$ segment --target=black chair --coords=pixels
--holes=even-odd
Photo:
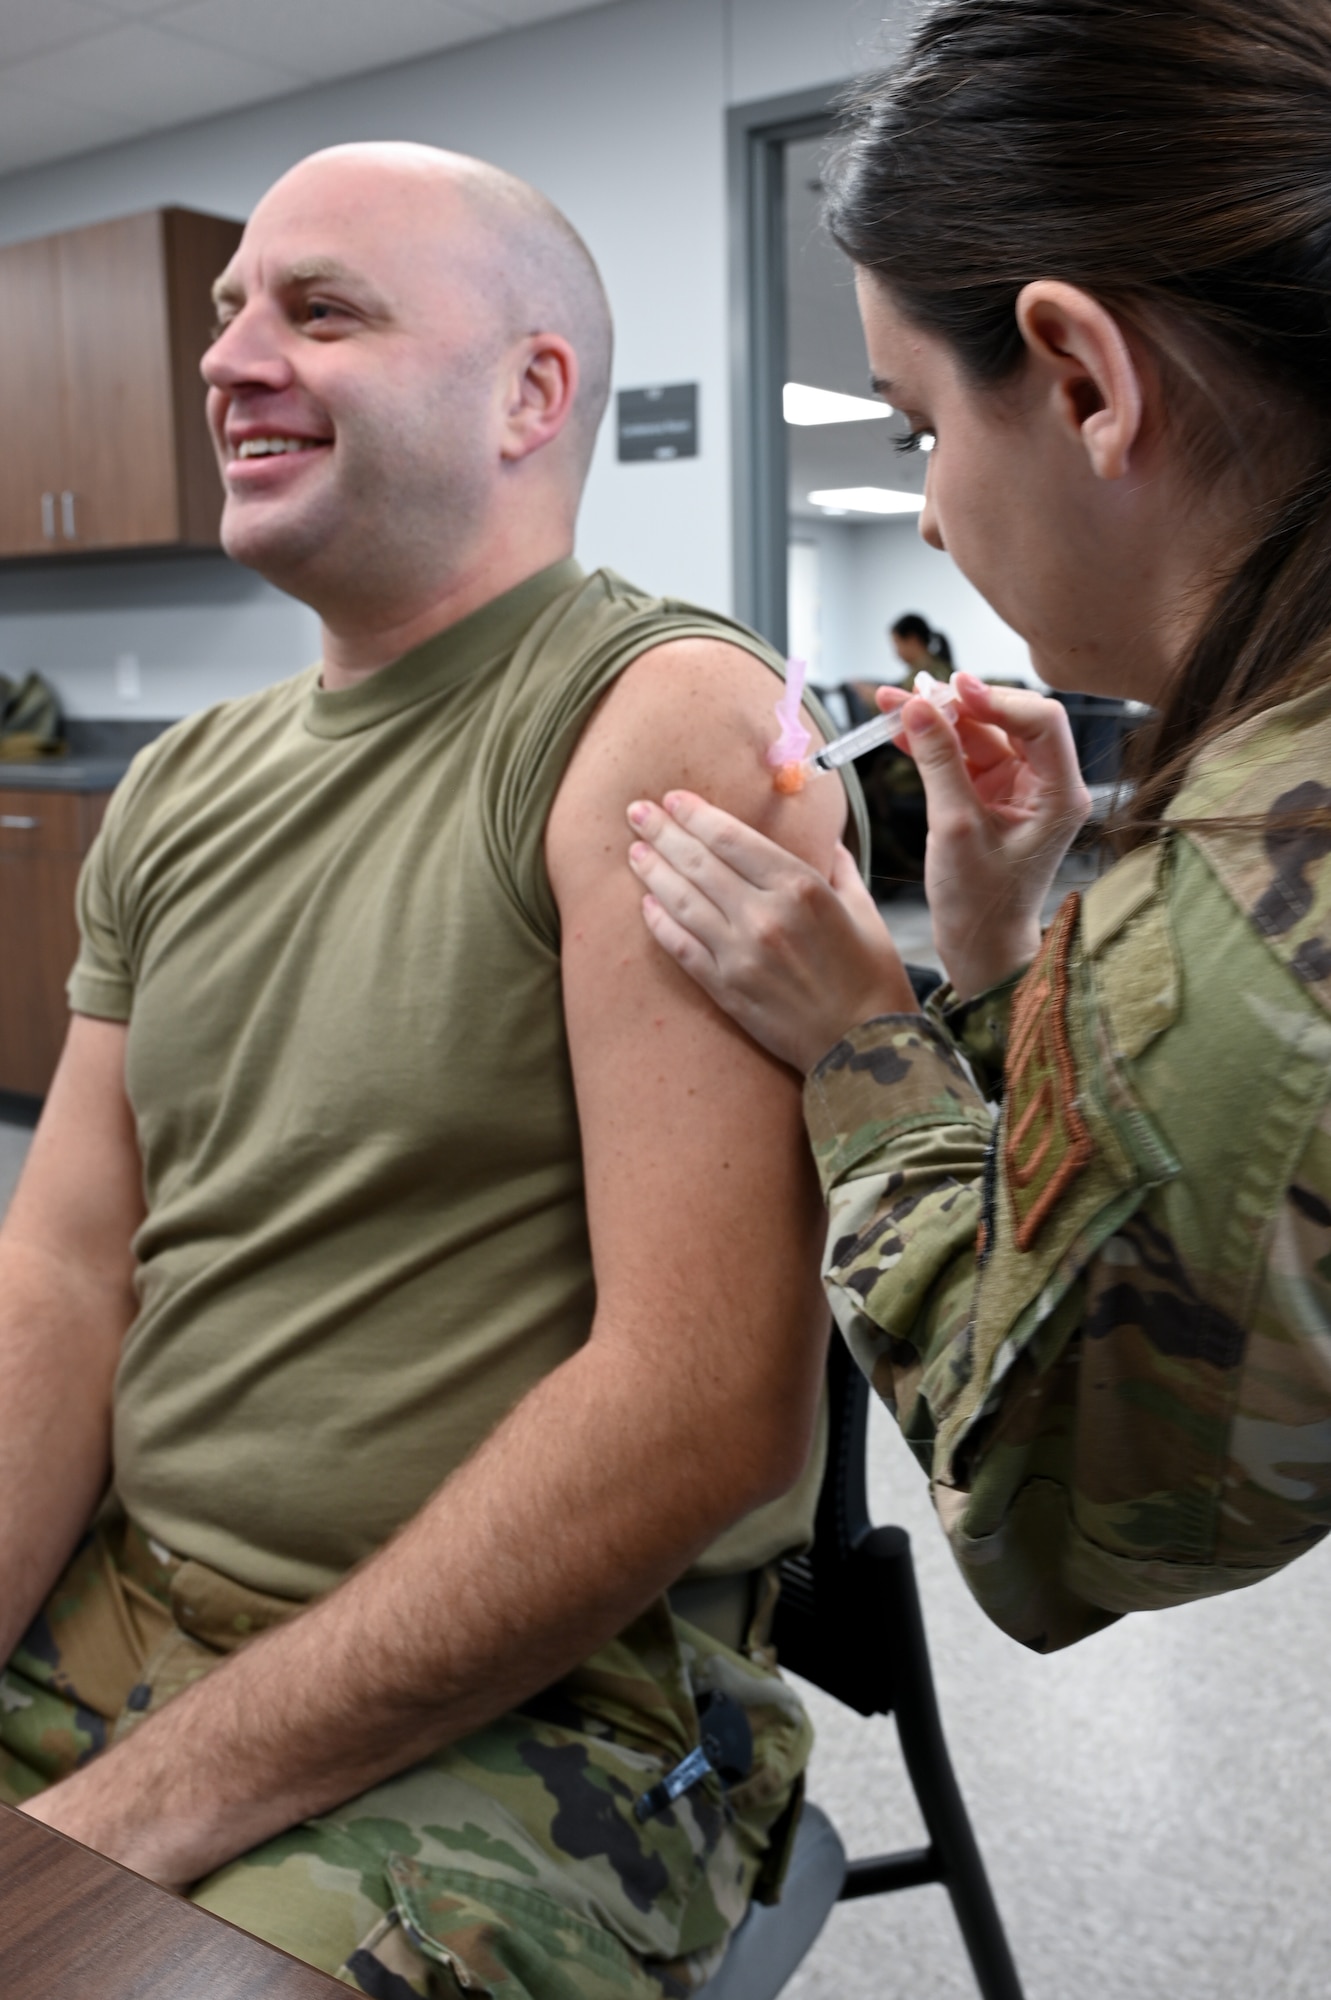
[[[864,1468],[870,1390],[839,1337],[834,1334],[828,1367],[829,1446],[811,1550],[782,1564],[782,1593],[773,1634],[782,1666],[867,1717],[895,1713],[901,1749],[930,1840],[924,1848],[846,1861],[834,1828],[816,1808],[807,1807],[783,1901],[770,1909],[755,1906],[740,1928],[719,1971],[703,1990],[704,2000],[771,2000],[805,1956],[833,1903],[937,1882],[947,1888],[983,2000],[1023,2000],[1020,1984],[943,1737],[907,1533],[899,1528],[870,1525]]]

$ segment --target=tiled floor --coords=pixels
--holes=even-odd
[[[1326,2000],[1331,1988],[1331,1912],[1326,1859],[1331,1843],[1331,1709],[1326,1664],[1331,1623],[1331,1551],[1318,1550],[1258,1589],[1170,1613],[1127,1620],[1072,1651],[1044,1659],[1025,1653],[984,1622],[952,1567],[918,1473],[887,1418],[874,1418],[869,1445],[874,1517],[911,1530],[946,1729],[1029,2000]],[[930,1887],[839,1909],[786,1994],[792,2000],[968,2000],[976,1991],[944,1892]],[[916,1845],[922,1835],[889,1722],[868,1723],[811,1694],[819,1734],[810,1792],[837,1820],[852,1852]],[[927,910],[900,898],[886,912],[907,957],[928,957]],[[0,1123],[0,1201],[6,1200],[30,1134]]]
[[[1327,1895],[1324,1839],[1331,1837],[1331,1714],[1324,1669],[1331,1621],[1331,1553],[1320,1548],[1268,1583],[1228,1598],[1124,1622],[1075,1649],[1043,1660],[1020,1649],[984,1621],[953,1568],[914,1464],[884,1416],[871,1433],[871,1488],[875,1520],[899,1522],[911,1531],[945,1728],[1029,2000],[1324,2000],[1331,1989],[1331,1902]],[[973,2000],[975,1985],[944,1892],[930,1887],[840,1908],[786,1994],[791,2000]],[[866,1723],[814,1695],[819,1735],[809,1790],[838,1823],[852,1852],[893,1851],[923,1838],[889,1722]]]

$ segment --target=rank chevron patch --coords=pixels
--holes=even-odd
[[[1046,936],[1039,956],[1018,989],[1014,1001],[1006,1068],[1004,1165],[1018,1251],[1025,1252],[1032,1247],[1047,1217],[1093,1158],[1093,1140],[1078,1105],[1078,1082],[1066,1021],[1069,984],[1068,961],[1078,922],[1080,898],[1076,891],[1064,899]]]

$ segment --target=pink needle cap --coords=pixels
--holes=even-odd
[[[765,755],[770,768],[777,771],[788,765],[800,765],[806,757],[811,740],[810,732],[800,722],[800,709],[807,669],[804,660],[792,659],[788,661],[787,677],[783,694],[775,708],[780,733]]]

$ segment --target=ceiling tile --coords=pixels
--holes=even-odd
[[[309,84],[384,66],[464,42],[607,4],[607,0],[0,0],[0,174],[270,98]]]
[[[309,78],[273,62],[244,60],[153,26],[128,22],[49,55],[12,66],[3,73],[5,83],[131,121],[137,129],[155,129],[296,88]]]
[[[31,90],[8,87],[0,73],[0,173],[5,173],[131,136],[136,126],[110,112],[64,104],[38,95]]]
[[[609,0],[476,0],[476,4],[497,23],[510,27],[520,27],[609,4]]]
[[[145,19],[167,13],[172,6],[178,4],[178,0],[87,0],[87,4],[94,5],[102,13],[116,19]]]
[[[468,7],[448,0],[376,0],[372,8],[362,0],[283,0],[279,8],[270,0],[192,0],[182,7],[178,0],[161,25],[206,44],[247,58],[256,54],[323,80],[380,67],[493,33],[495,24]]]
[[[55,49],[106,28],[106,17],[95,9],[72,0],[5,0],[0,12],[0,71],[11,63]]]

